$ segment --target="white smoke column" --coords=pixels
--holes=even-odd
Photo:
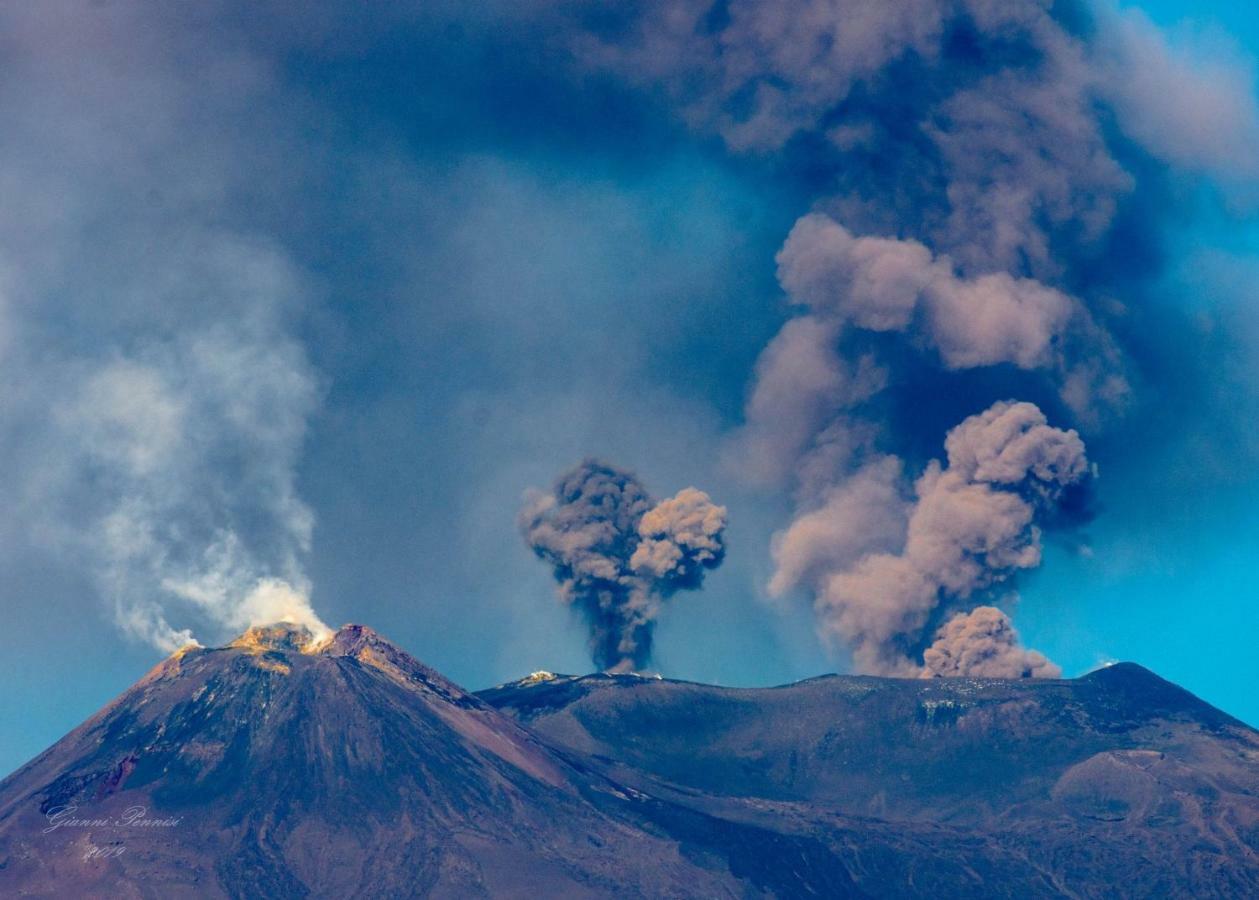
[[[215,22],[157,16],[148,4],[123,0],[104,7],[63,8],[60,4],[0,5],[0,28],[6,36],[0,107],[7,125],[0,139],[0,255],[0,463],[7,474],[5,529],[22,528],[21,546],[56,562],[73,582],[90,579],[126,633],[167,651],[197,636],[216,642],[249,625],[288,618],[322,629],[309,605],[306,568],[314,517],[298,495],[296,473],[309,419],[319,400],[318,379],[298,335],[316,294],[281,242],[269,234],[269,188],[280,168],[297,175],[306,144],[292,140],[286,102],[264,49],[234,39]]]
[[[714,505],[707,494],[690,486],[656,505],[636,477],[629,472],[596,460],[586,460],[561,476],[552,492],[532,491],[519,516],[520,529],[529,547],[553,568],[561,601],[579,611],[589,628],[592,659],[602,670],[627,671],[642,669],[650,658],[654,626],[664,600],[678,591],[699,589],[706,571],[718,567],[724,558],[725,507]]]
[[[59,494],[80,507],[73,518],[64,514],[53,532],[60,545],[89,559],[120,625],[130,634],[167,651],[194,640],[194,630],[208,629],[216,640],[253,625],[284,621],[306,625],[320,638],[330,631],[310,607],[303,559],[309,550],[314,517],[296,493],[295,473],[309,415],[318,399],[315,378],[302,347],[284,332],[285,310],[295,300],[300,280],[283,258],[266,248],[216,238],[195,249],[197,261],[177,260],[174,265],[196,266],[235,317],[153,337],[129,355],[118,354],[103,361],[70,361],[53,413]]]
[[[916,499],[909,513],[902,549],[869,553],[852,560],[836,554],[834,566],[819,565],[824,560],[808,544],[812,534],[798,522],[778,540],[779,570],[771,587],[780,593],[801,582],[813,584],[822,633],[851,645],[856,665],[863,671],[887,674],[916,674],[921,670],[920,653],[932,621],[943,611],[971,606],[1018,571],[1038,566],[1041,558],[1040,529],[1035,522],[1053,517],[1067,490],[1084,487],[1093,474],[1077,432],[1052,428],[1034,404],[1003,402],[960,423],[946,438],[947,467],[933,460],[915,483]],[[943,635],[953,645],[952,668],[964,667],[975,656],[957,650],[957,645],[980,632],[959,627]],[[860,522],[864,506],[860,501],[844,503],[843,514]],[[855,531],[840,542],[850,547],[861,546]],[[1048,671],[1044,666],[1032,666],[1033,674]]]

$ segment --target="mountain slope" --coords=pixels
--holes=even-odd
[[[1046,877],[1049,894],[1111,896],[1119,883],[1127,896],[1176,893],[1204,896],[1259,896],[1259,733],[1134,664],[1118,664],[1076,680],[898,679],[828,676],[773,689],[731,689],[653,679],[597,675],[507,685],[479,694],[551,744],[592,759],[608,777],[724,818],[815,837],[835,848],[837,823],[863,821],[868,831],[889,830],[937,845],[950,839],[968,846],[968,859],[1004,868],[1012,854]]]
[[[0,785],[0,896],[235,897],[600,897],[1243,896],[1259,894],[1259,734],[1136,666],[1117,666],[1073,682],[911,681],[830,676],[776,689],[738,690],[629,676],[537,677],[472,696],[362,626],[347,626],[322,645],[298,628],[255,628],[228,647],[182,651]]]
[[[611,787],[571,765],[515,724],[366,629],[349,625],[317,652],[302,652],[309,635],[284,627],[254,630],[228,648],[189,651],[171,658],[100,713],[0,785],[0,895],[221,896],[606,896],[622,890],[632,895],[659,896],[694,890],[713,897],[737,894],[739,883],[718,861],[708,870],[681,857],[674,842],[649,834],[629,819],[605,812],[584,795],[613,796]]]

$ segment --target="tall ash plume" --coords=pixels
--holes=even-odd
[[[582,65],[641,84],[666,101],[690,129],[723,140],[731,153],[768,160],[786,173],[801,165],[815,196],[788,233],[776,259],[779,284],[796,312],[764,349],[754,371],[743,427],[729,445],[726,462],[751,485],[792,491],[795,518],[773,540],[772,596],[803,588],[812,593],[822,632],[849,645],[860,670],[898,673],[1051,675],[1053,664],[1020,648],[1009,618],[987,602],[1040,560],[1040,528],[1067,525],[1092,474],[1077,431],[1051,428],[1037,405],[1001,401],[949,431],[947,465],[934,462],[915,472],[906,448],[922,447],[924,437],[888,415],[890,391],[939,397],[949,381],[983,368],[1034,394],[1055,417],[1088,433],[1102,433],[1132,408],[1134,379],[1115,324],[1131,312],[1124,289],[1140,297],[1143,276],[1112,270],[1115,243],[1132,235],[1141,177],[1157,186],[1163,173],[1253,183],[1259,176],[1259,119],[1246,67],[1205,61],[1172,46],[1141,14],[1104,5],[989,0],[799,0],[770,4],[749,0],[650,0],[577,21],[572,41]],[[1014,393],[993,379],[958,419]]]
[[[518,518],[522,534],[534,553],[553,567],[561,601],[579,611],[589,626],[592,658],[601,669],[620,672],[642,669],[651,656],[653,632],[663,601],[680,590],[698,590],[706,572],[719,566],[723,559],[726,509],[713,503],[707,494],[691,486],[656,504],[632,473],[590,458],[562,475],[551,492],[531,492]]]
[[[960,645],[971,639],[991,642],[995,631],[972,625],[966,617],[944,624],[935,643],[926,647],[937,624],[950,613],[967,613],[1007,585],[1017,572],[1040,564],[1042,525],[1063,522],[1065,511],[1083,507],[1074,496],[1087,489],[1093,474],[1078,433],[1050,427],[1039,409],[1032,404],[1002,402],[956,426],[946,440],[947,465],[933,460],[915,483],[900,550],[868,553],[839,565],[824,566],[812,574],[822,631],[849,644],[862,670],[885,674],[994,674],[993,652],[968,651]],[[1052,670],[1041,656],[1031,656],[1013,644],[1013,632],[1008,627],[995,635],[1005,641],[999,664],[1013,674],[1044,674]],[[779,550],[803,538],[788,532]],[[793,584],[782,579],[775,584],[780,592]]]

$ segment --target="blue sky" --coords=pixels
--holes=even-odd
[[[1119,506],[1133,510],[1131,516],[1101,516],[1089,530],[1094,553],[1088,559],[1069,552],[1054,553],[1026,586],[1019,622],[1029,638],[1070,671],[1081,671],[1105,661],[1136,660],[1252,724],[1259,719],[1259,709],[1242,676],[1253,653],[1254,634],[1259,633],[1259,577],[1253,564],[1259,544],[1259,477],[1246,465],[1227,483],[1186,496],[1161,493],[1158,482],[1123,478],[1121,471],[1104,473]],[[1222,223],[1198,222],[1180,236],[1199,255],[1219,251],[1224,258],[1204,263],[1189,262],[1167,289],[1172,303],[1236,310],[1243,327],[1255,328],[1253,264],[1259,233],[1248,217]],[[1134,4],[1173,33],[1221,42],[1249,60],[1259,51],[1259,15],[1244,5],[1169,1]],[[1253,422],[1242,422],[1240,428],[1253,431]],[[1240,410],[1246,398],[1235,396]]]
[[[795,221],[821,201],[874,229],[886,214],[826,194],[848,178],[808,135],[771,152],[739,151],[721,127],[707,128],[668,91],[613,67],[574,71],[563,28],[502,9],[455,14],[446,6],[384,22],[337,7],[296,24],[283,3],[251,16],[230,2],[196,19],[126,3],[64,27],[57,14],[9,13],[3,23],[19,47],[0,104],[12,126],[0,144],[0,179],[17,197],[0,224],[0,454],[15,500],[0,518],[0,601],[11,623],[0,639],[0,771],[15,768],[132,683],[163,654],[119,622],[148,603],[210,643],[232,631],[212,603],[170,600],[169,583],[207,565],[202,552],[227,521],[249,549],[224,574],[302,576],[325,622],[365,622],[466,686],[479,689],[538,669],[588,670],[583,626],[555,599],[551,574],[526,548],[514,524],[522,493],[590,454],[633,469],[657,497],[694,484],[730,508],[727,561],[696,591],[672,598],[657,625],[655,666],[669,676],[740,685],[780,683],[850,667],[846,648],[820,641],[807,588],[769,599],[773,538],[798,512],[791,488],[764,489],[726,465],[764,349],[795,309],[776,280],[774,257]],[[1094,520],[1045,540],[1045,564],[1020,576],[1012,617],[1023,639],[1075,676],[1111,660],[1134,659],[1252,723],[1259,710],[1246,678],[1257,622],[1255,429],[1256,237],[1248,176],[1184,173],[1122,146],[1113,152],[1139,179],[1133,221],[1108,256],[1029,272],[1101,304],[1116,300],[1141,312],[1116,325],[1139,400],[1129,418],[1095,430],[1074,421],[1050,383],[1013,368],[942,374],[904,363],[888,439],[912,472],[943,451],[944,431],[993,400],[1015,394],[1042,404],[1061,425],[1080,424],[1099,472]],[[1234,61],[1259,53],[1259,18],[1232,5],[1159,3],[1143,6],[1176,46]],[[919,190],[906,174],[874,169],[870,185]],[[300,510],[314,516],[306,547]],[[616,35],[616,22],[582,26]]]

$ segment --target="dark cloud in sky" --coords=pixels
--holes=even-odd
[[[1040,561],[1036,513],[1061,526],[1083,509],[1084,448],[1075,432],[1052,429],[1034,404],[996,405],[949,431],[949,467],[928,463],[905,502],[905,422],[889,416],[882,395],[892,387],[913,406],[936,394],[934,385],[917,392],[911,377],[942,383],[946,373],[992,368],[1029,374],[1004,381],[1054,391],[1054,412],[1103,438],[1140,413],[1121,319],[1139,321],[1150,272],[1100,284],[1091,277],[1107,254],[1143,177],[1165,164],[1237,184],[1254,180],[1256,119],[1250,74],[1236,61],[1177,50],[1138,12],[1065,3],[918,0],[878,5],[832,0],[779,5],[695,2],[635,4],[616,21],[573,37],[579,60],[662,93],[690,128],[719,137],[734,154],[780,160],[813,173],[813,209],[799,218],[776,256],[780,287],[799,311],[768,344],[756,366],[744,426],[726,455],[753,484],[782,484],[797,497],[796,520],[774,540],[773,593],[804,583],[814,589],[822,630],[851,644],[857,665],[869,671],[914,671],[939,606],[964,601]],[[1010,483],[989,476],[996,461],[969,468],[956,458],[967,435],[1030,419],[1039,423],[1003,455],[1055,434],[1058,450],[1069,443],[1079,474],[1046,479],[1012,458]],[[941,631],[941,641],[989,640],[992,631],[959,621]],[[990,656],[952,648],[949,666],[961,673]]]

